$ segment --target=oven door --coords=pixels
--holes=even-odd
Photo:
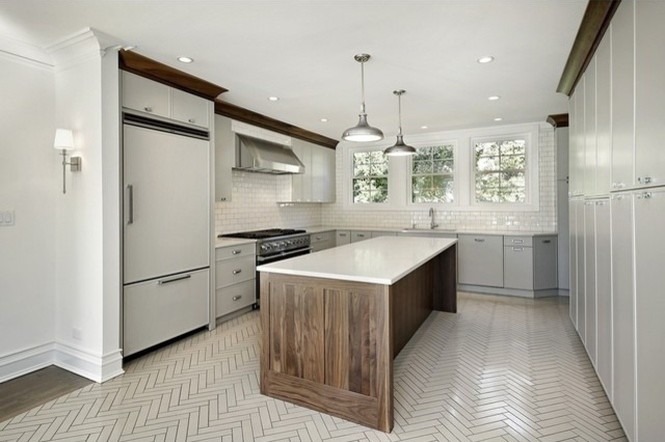
[[[302,248],[279,253],[277,254],[266,256],[257,256],[256,261],[257,266],[271,263],[286,259],[304,255],[310,254],[312,250],[310,246],[305,248]],[[256,303],[254,307],[257,308],[260,306],[260,272],[256,271]]]

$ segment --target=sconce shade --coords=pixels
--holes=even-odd
[[[74,150],[74,144],[73,133],[71,129],[67,129],[58,128],[56,131],[54,143],[54,148],[60,150]]]

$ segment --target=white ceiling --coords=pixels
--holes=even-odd
[[[548,114],[567,112],[567,98],[555,91],[588,0],[431,0],[357,1],[337,0],[225,1],[13,0],[0,2],[0,35],[43,47],[90,26],[136,47],[137,52],[230,89],[221,96],[227,101],[338,140],[343,130],[356,124],[360,101],[360,67],[352,56],[366,51],[373,57],[366,65],[366,99],[369,122],[391,136],[397,132],[397,100],[391,91],[402,88],[408,92],[402,97],[405,142],[410,134],[442,130],[544,120]],[[483,65],[475,61],[483,55],[494,55],[496,61]],[[196,60],[187,66],[175,60],[183,54]],[[276,103],[266,100],[271,94],[281,98]],[[487,101],[489,95],[502,96],[499,101]],[[495,116],[504,118],[500,124],[493,121]]]

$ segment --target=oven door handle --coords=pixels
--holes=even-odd
[[[258,264],[263,263],[267,261],[271,261],[275,259],[284,259],[289,257],[293,255],[311,253],[312,247],[304,248],[279,253],[279,254],[272,255],[265,257],[261,256],[257,256],[256,260]]]

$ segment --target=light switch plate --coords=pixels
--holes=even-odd
[[[14,210],[0,210],[0,226],[4,227],[13,226],[15,222],[15,215]]]

